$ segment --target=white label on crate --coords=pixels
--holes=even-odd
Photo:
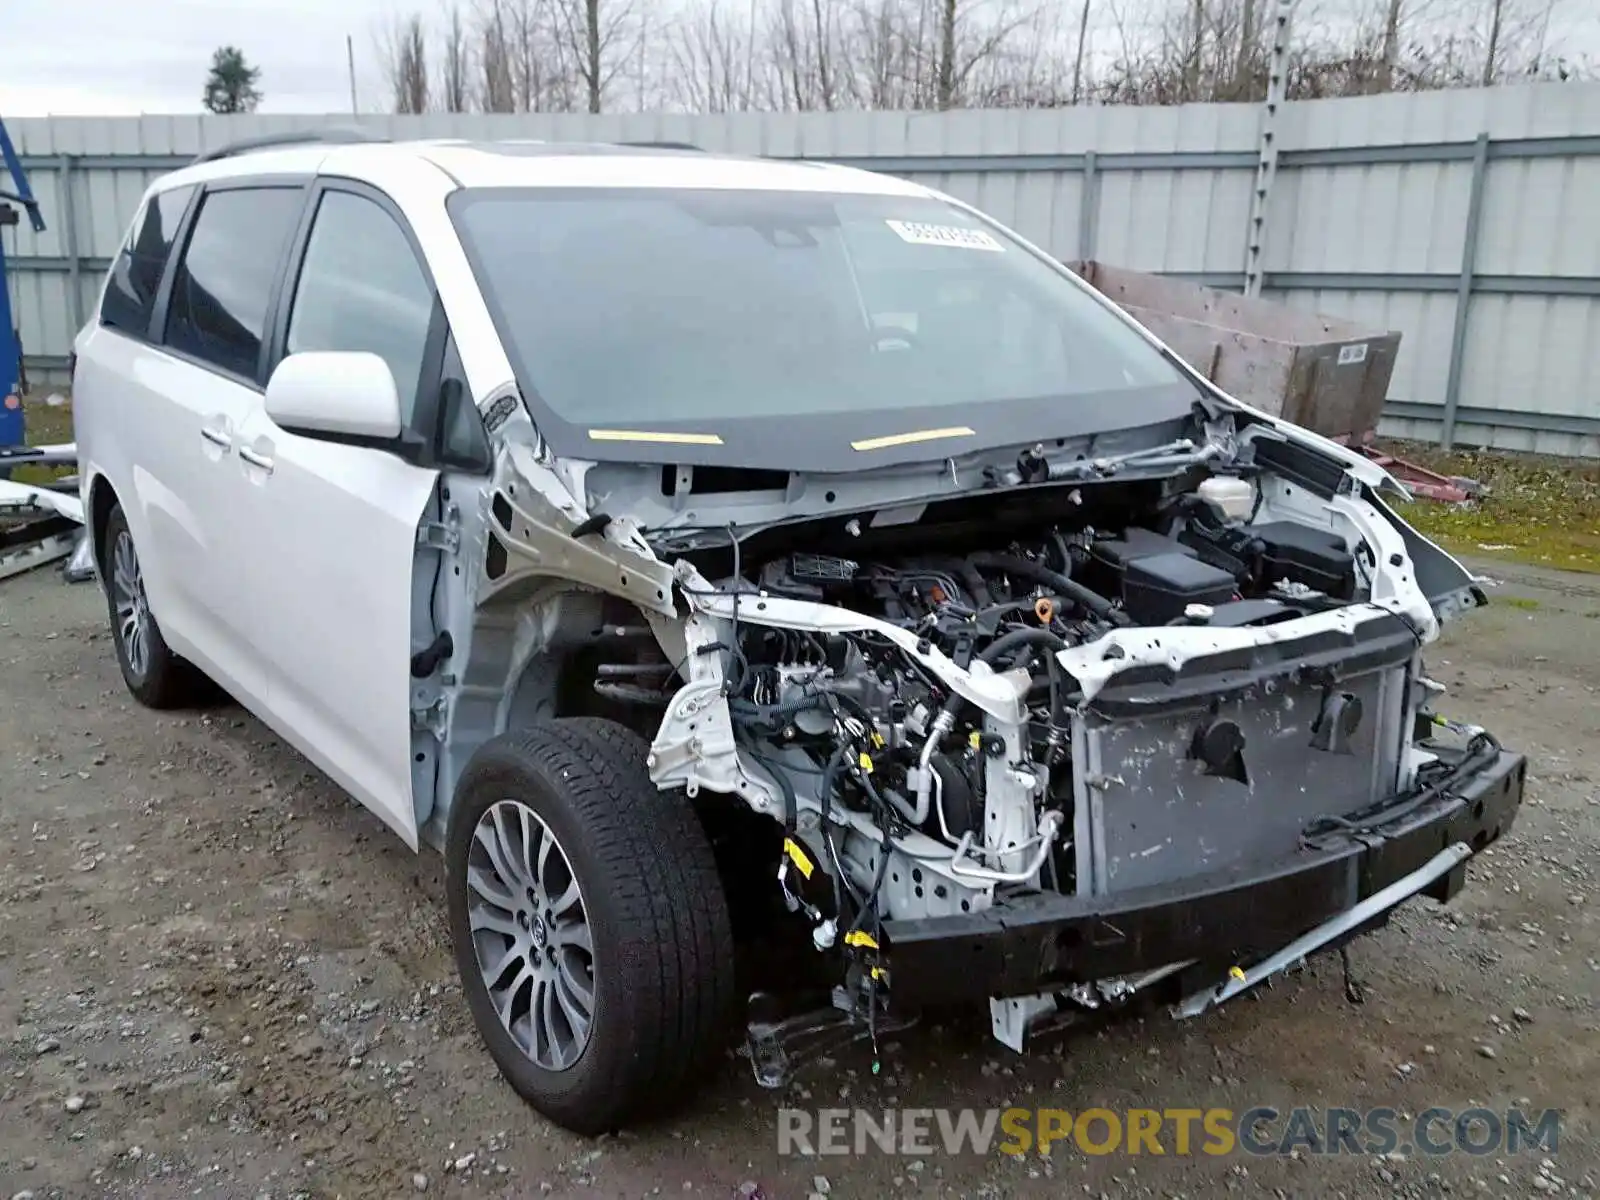
[[[1339,366],[1363,363],[1367,358],[1368,343],[1358,343],[1340,347],[1337,362]]]
[[[888,220],[887,225],[907,243],[1002,252],[1004,247],[999,241],[985,231],[963,227],[934,224]]]

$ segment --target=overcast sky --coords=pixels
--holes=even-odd
[[[353,36],[362,107],[380,107],[388,95],[379,96],[374,67],[374,32],[387,13],[397,10],[392,0],[0,0],[0,117],[197,112],[212,52],[223,44],[237,45],[261,72],[262,112],[336,112],[350,109],[345,35]]]

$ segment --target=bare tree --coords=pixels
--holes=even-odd
[[[1084,60],[1087,43],[1091,0],[1083,0],[1078,27],[1076,47],[1072,76],[1071,103],[1075,105],[1081,103],[1083,95],[1082,85]]]
[[[822,108],[832,110],[836,105],[837,74],[833,59],[835,53],[832,16],[833,6],[822,0],[810,0],[809,11],[811,36],[816,50],[817,85]]]
[[[477,22],[478,62],[480,71],[478,101],[482,111],[489,113],[508,113],[516,110],[515,93],[512,70],[512,55],[506,10],[506,0],[487,0],[479,13]]]
[[[566,45],[562,37],[558,10],[551,0],[504,0],[509,6],[510,59],[514,105],[518,111],[564,110],[573,107],[573,74]]]
[[[1386,92],[1391,90],[1400,49],[1400,36],[1402,16],[1402,0],[1387,0],[1386,15],[1383,28],[1380,63],[1375,83],[1375,91]]]
[[[469,61],[468,34],[458,0],[448,0],[444,12],[444,21],[441,34],[440,72],[444,110],[450,113],[462,113],[468,111],[469,93],[468,81]]]
[[[849,92],[843,87],[843,70],[840,63],[842,48],[835,11],[838,5],[825,0],[775,0],[767,33],[770,56],[779,84],[783,106],[799,110],[833,110],[846,101]]]
[[[755,29],[726,12],[723,0],[708,0],[696,10],[692,10],[667,34],[670,74],[669,91],[674,101],[691,111],[708,112],[744,111],[755,107],[755,91],[753,83]]]
[[[1262,35],[1273,0],[671,0],[426,0],[435,11],[401,17],[379,31],[380,64],[398,111],[597,111],[636,104],[700,111],[960,108],[1095,103],[1159,104],[1258,100],[1265,94],[1268,52]],[[1570,0],[1299,0],[1287,78],[1291,98],[1481,85],[1515,80],[1594,77],[1595,64],[1547,56],[1553,8]]]
[[[1232,79],[1235,90],[1240,90],[1245,86],[1257,37],[1257,23],[1256,0],[1243,0],[1236,41],[1237,49],[1233,65]]]
[[[949,109],[953,105],[955,97],[956,62],[956,31],[958,0],[940,0],[940,39],[938,57],[937,101],[939,109]]]
[[[857,0],[850,13],[845,39],[853,58],[853,99],[869,109],[915,107],[911,94],[916,75],[914,43],[902,0]]]
[[[601,113],[609,85],[628,64],[639,43],[640,23],[635,12],[633,0],[559,0],[562,35],[586,100],[587,112]]]
[[[1488,35],[1483,67],[1482,84],[1486,87],[1496,82],[1496,56],[1500,46],[1505,6],[1505,0],[1490,0],[1491,9]]]
[[[1040,0],[938,0],[933,32],[935,45],[926,47],[921,37],[926,23],[918,20],[918,60],[932,64],[931,79],[924,79],[924,89],[931,82],[931,103],[939,109],[986,103],[1015,103],[1017,94],[1032,91],[1022,86],[1028,57],[1019,44],[1028,40],[1020,35],[1030,28],[1037,29],[1040,15],[1050,6]]]
[[[424,113],[429,108],[429,86],[427,40],[423,19],[420,13],[412,13],[381,29],[377,39],[382,73],[390,91],[393,110],[398,113]]]

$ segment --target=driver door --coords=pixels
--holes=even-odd
[[[265,541],[249,557],[248,591],[268,628],[265,644],[272,646],[267,705],[279,732],[416,848],[417,824],[412,793],[410,657],[413,651],[413,581],[418,525],[438,483],[438,471],[410,464],[391,450],[283,431],[258,406],[238,432],[238,457]],[[432,282],[397,213],[380,194],[354,184],[320,184],[285,290],[283,354],[319,350],[367,350],[383,356],[395,377],[404,415],[412,419],[436,302]]]

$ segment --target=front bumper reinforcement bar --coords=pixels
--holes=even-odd
[[[1394,907],[1418,893],[1445,902],[1464,886],[1466,861],[1509,830],[1522,799],[1527,760],[1502,749],[1452,780],[1446,791],[1411,807],[1397,796],[1395,820],[1375,827],[1331,836],[1272,861],[1241,864],[1228,871],[1103,895],[1069,895],[1042,891],[1008,895],[984,911],[886,922],[883,930],[894,995],[901,1004],[918,1005],[1037,995],[1195,959],[1196,982],[1209,970],[1226,980],[1183,1001],[1202,1010],[1254,985],[1295,960],[1378,922]]]
[[[1389,885],[1345,912],[1324,923],[1250,968],[1231,975],[1224,983],[1195,992],[1174,1007],[1174,1015],[1185,1018],[1199,1015],[1207,1009],[1224,1002],[1283,970],[1293,966],[1315,951],[1416,894],[1471,856],[1473,851],[1467,844],[1458,842],[1443,850],[1422,867]]]

